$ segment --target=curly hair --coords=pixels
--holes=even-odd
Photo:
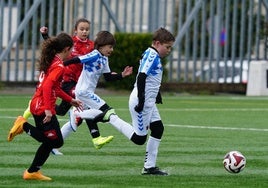
[[[61,33],[55,37],[51,37],[45,40],[42,44],[41,51],[41,55],[39,65],[39,69],[40,71],[44,71],[46,73],[54,58],[56,54],[61,52],[67,47],[72,47],[73,45],[73,41],[71,37],[66,33]]]

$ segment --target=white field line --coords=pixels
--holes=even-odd
[[[225,130],[232,130],[249,131],[253,131],[268,132],[268,129],[264,129],[250,128],[246,128],[230,127],[221,127],[215,126],[217,127],[213,126],[199,126],[189,125],[185,125],[169,124],[165,124],[165,126],[174,127],[183,128],[200,129],[208,129]]]
[[[249,131],[253,131],[268,132],[268,129],[248,128],[229,127],[227,127],[212,126],[208,126],[190,125],[186,125],[170,124],[166,124],[163,126],[174,127],[180,128],[197,129],[206,129],[223,130],[232,130]],[[13,116],[0,116],[0,121],[3,117],[3,119],[11,119],[15,120],[17,118]],[[69,119],[67,115],[66,118],[59,118],[58,116],[58,121],[62,121],[65,122],[69,121]],[[30,119],[34,119],[32,118],[30,117]]]

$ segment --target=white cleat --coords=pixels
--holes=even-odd
[[[55,149],[52,149],[51,153],[54,155],[63,155],[63,153],[59,151],[60,150],[53,148]]]
[[[73,131],[76,132],[78,125],[79,120],[80,118],[75,115],[74,110],[76,109],[71,109],[69,112],[70,121],[70,125]]]

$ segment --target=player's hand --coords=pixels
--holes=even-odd
[[[143,109],[144,105],[144,103],[143,102],[139,102],[134,108],[136,112],[140,113]]]
[[[47,123],[51,121],[52,115],[51,111],[49,110],[45,110],[45,118],[43,119],[43,123]]]
[[[81,101],[75,99],[71,99],[73,100],[69,103],[73,106],[77,108],[76,109],[80,112],[83,111],[83,105]]]
[[[48,32],[48,28],[44,26],[43,25],[40,29],[41,34],[47,34]]]
[[[123,69],[125,70],[122,72],[122,76],[123,78],[132,74],[133,72],[133,67],[127,66]]]

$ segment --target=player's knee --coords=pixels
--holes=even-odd
[[[162,136],[164,131],[164,127],[162,121],[157,121],[153,122],[150,124],[151,136],[158,139],[161,139]]]
[[[63,139],[57,139],[55,140],[50,144],[54,147],[52,148],[58,148],[62,147],[64,143]]]
[[[69,103],[65,101],[63,101],[58,105],[56,105],[55,111],[56,109],[56,114],[62,116],[66,115],[67,111],[68,112],[72,105]]]
[[[139,145],[143,145],[146,141],[147,135],[142,136],[138,135],[135,133],[134,133],[131,138],[131,141],[136,144]]]
[[[99,110],[101,110],[103,112],[109,109],[111,107],[109,105],[105,103],[104,105],[99,108]]]

